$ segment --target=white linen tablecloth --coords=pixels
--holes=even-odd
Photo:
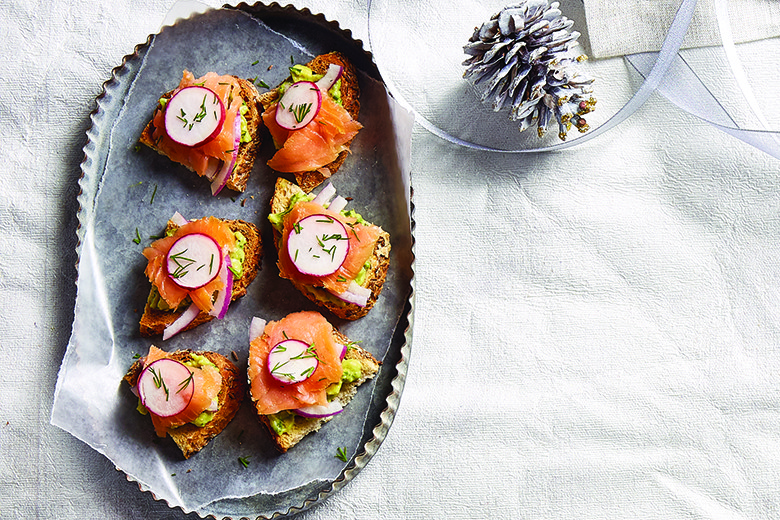
[[[412,165],[416,228],[416,310],[409,373],[398,414],[385,442],[365,469],[339,493],[299,516],[310,520],[395,518],[768,519],[780,517],[780,193],[780,162],[686,114],[657,95],[614,131],[564,152],[529,155],[489,154],[454,146],[416,127],[413,136]],[[75,235],[79,165],[95,95],[123,56],[157,30],[172,2],[155,0],[101,2],[64,0],[43,6],[20,0],[3,0],[0,5],[4,49],[0,55],[0,148],[4,185],[0,206],[0,295],[5,306],[0,327],[0,515],[5,518],[181,518],[186,516],[141,492],[99,454],[49,423],[55,380],[69,338],[75,295]],[[309,0],[294,3],[338,20],[358,38],[368,42],[365,1]],[[400,0],[399,8],[414,9],[413,0]]]

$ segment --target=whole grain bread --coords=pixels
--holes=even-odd
[[[218,368],[222,377],[222,385],[218,396],[219,408],[210,421],[201,427],[189,423],[170,430],[168,434],[180,449],[185,459],[202,449],[217,435],[222,431],[233,418],[237,412],[245,394],[245,386],[237,368],[230,360],[220,354],[213,352],[194,352],[190,350],[182,350],[172,353],[171,358],[181,362],[191,361],[193,353],[206,357],[210,361]],[[134,362],[123,379],[132,387],[135,387],[144,367],[143,358]]]
[[[248,80],[232,76],[238,82],[240,89],[235,99],[243,101],[248,108],[245,118],[247,122],[247,129],[252,141],[240,143],[234,168],[226,183],[226,187],[235,191],[244,192],[261,142],[260,129],[262,125],[261,116],[260,96],[254,84]],[[154,114],[142,132],[139,141],[162,155],[166,154],[156,146],[153,136],[154,127]],[[164,99],[170,99],[175,91],[169,91],[160,97]],[[155,112],[162,110],[162,106],[158,103]],[[188,169],[193,170],[189,166],[185,165]]]
[[[380,294],[384,284],[389,266],[389,258],[391,247],[389,234],[380,228],[380,234],[373,251],[365,282],[363,286],[371,290],[371,295],[365,307],[343,301],[336,298],[324,289],[307,285],[291,280],[294,286],[309,299],[315,303],[326,308],[338,317],[349,320],[355,320],[366,315],[376,302]],[[302,188],[283,178],[278,178],[275,186],[275,190],[271,202],[271,214],[278,213],[286,210],[293,195],[303,192]],[[274,228],[274,242],[278,252],[281,241],[281,233]]]
[[[343,382],[340,390],[336,397],[341,402],[342,406],[346,406],[356,394],[359,386],[375,376],[379,369],[381,364],[372,354],[353,343],[343,334],[334,328],[333,335],[338,344],[349,345],[345,358],[359,361],[361,368],[361,376],[353,382]],[[330,416],[321,418],[305,417],[298,415],[294,415],[294,424],[289,430],[279,434],[272,428],[269,416],[259,415],[261,421],[268,429],[276,447],[280,452],[285,452],[302,440],[306,435],[318,431],[323,425],[331,420],[335,416]]]
[[[360,90],[356,72],[354,67],[348,59],[341,53],[335,51],[317,56],[305,65],[317,74],[324,74],[331,63],[343,66],[341,78],[341,99],[342,105],[354,120],[358,119],[360,108]],[[334,161],[317,170],[294,173],[296,181],[303,190],[308,193],[338,171],[349,154],[349,150],[343,150]],[[280,99],[279,86],[259,96],[259,100],[264,110],[268,109]],[[291,81],[290,77],[285,81]]]
[[[244,247],[245,257],[243,264],[243,272],[241,278],[233,278],[232,301],[244,296],[247,292],[247,288],[255,278],[260,270],[263,251],[261,235],[256,225],[242,220],[224,220],[233,231],[242,233],[246,239],[246,243]],[[147,299],[140,321],[140,332],[142,336],[150,336],[162,334],[165,328],[172,323],[183,313],[184,309],[169,311],[165,311],[153,308]],[[215,317],[205,312],[200,312],[194,320],[183,330],[185,331],[212,320]],[[169,220],[165,231],[175,230],[176,225]]]

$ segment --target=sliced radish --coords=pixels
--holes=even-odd
[[[171,139],[184,146],[193,147],[204,144],[215,138],[221,131],[225,118],[225,108],[219,97],[208,88],[200,86],[189,86],[178,91],[168,102],[165,109],[164,122],[166,132]]]
[[[214,239],[207,235],[199,233],[191,233],[183,236],[174,242],[167,253],[166,264],[168,274],[177,285],[186,289],[195,289],[207,284],[218,275],[222,261],[222,252],[220,247]]]
[[[339,65],[331,63],[328,68],[324,76],[318,80],[317,79],[316,85],[320,88],[322,92],[328,92],[336,82],[341,76],[343,71],[343,67]]]
[[[163,334],[163,339],[164,341],[172,337],[180,332],[190,325],[199,314],[200,310],[196,304],[192,303],[178,318],[164,329]]]
[[[343,362],[343,360],[345,357],[348,349],[346,344],[342,345],[340,345],[341,347],[340,358]]]
[[[320,90],[315,83],[307,81],[298,81],[287,88],[278,103],[275,115],[276,123],[283,128],[289,130],[296,130],[304,127],[310,123],[319,112],[322,101],[322,95]]]
[[[218,290],[212,308],[209,314],[219,319],[223,319],[227,311],[232,299],[233,278],[233,274],[230,269],[231,265],[231,261],[226,247],[224,247],[222,253],[223,260],[218,274],[220,279],[224,281],[224,287]]]
[[[137,384],[139,396],[144,407],[155,415],[162,417],[170,417],[182,412],[187,408],[194,394],[194,384],[193,374],[188,367],[178,361],[166,357],[155,361],[145,367],[138,380]]]
[[[343,406],[337,398],[325,405],[316,405],[295,409],[294,412],[304,417],[321,418],[332,416],[342,412],[343,410]]]
[[[349,242],[347,230],[341,222],[330,216],[322,214],[314,214],[306,217],[297,222],[290,231],[287,240],[287,251],[295,267],[303,274],[315,276],[326,276],[336,272],[343,263],[349,250]]]
[[[253,317],[250,323],[249,336],[250,342],[263,334],[265,327],[267,323],[264,319],[257,317]]]
[[[234,138],[233,147],[230,160],[225,161],[221,161],[221,168],[212,179],[211,187],[212,195],[217,195],[223,189],[231,175],[237,160],[239,149],[241,145],[241,118],[239,114],[236,115],[234,126]]]
[[[333,200],[328,206],[328,209],[336,213],[340,213],[344,209],[348,203],[347,199],[341,196],[336,196]]]
[[[313,203],[318,204],[324,207],[333,197],[336,193],[336,188],[329,182],[319,193],[312,201]]]
[[[314,346],[302,341],[294,339],[286,339],[276,344],[268,354],[267,367],[271,376],[279,382],[290,384],[301,382],[309,378],[314,372],[318,366],[319,362]]]

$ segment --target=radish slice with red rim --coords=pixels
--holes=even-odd
[[[321,89],[322,92],[328,92],[338,80],[341,76],[343,71],[343,67],[339,65],[331,63],[323,77],[316,81],[317,87]]]
[[[176,240],[169,250],[166,257],[166,265],[168,274],[175,283],[184,289],[195,289],[203,286],[210,282],[218,275],[222,261],[222,252],[220,247],[214,239],[207,235],[199,233],[191,233],[183,236]]]
[[[191,147],[199,146],[212,140],[220,133],[225,119],[225,108],[220,98],[211,90],[202,86],[188,86],[176,92],[166,104],[164,118],[165,131],[172,140],[184,146]]]
[[[342,345],[339,346],[341,346],[340,359],[343,361],[346,355],[348,349],[346,344]]]
[[[218,195],[225,186],[232,173],[236,163],[239,149],[241,145],[241,119],[240,114],[237,114],[235,119],[233,133],[234,131],[234,142],[230,160],[225,161],[221,161],[221,168],[213,178],[211,185],[212,195]]]
[[[225,246],[222,252],[223,261],[218,274],[220,278],[225,284],[223,288],[218,290],[212,308],[209,314],[214,316],[219,319],[223,319],[227,311],[232,299],[233,278],[233,274],[230,269],[231,265],[231,261]]]
[[[342,412],[343,410],[343,406],[338,399],[333,399],[335,400],[329,401],[327,405],[314,405],[295,409],[294,412],[304,417],[321,418],[332,416]]]
[[[269,352],[267,360],[267,367],[271,376],[281,383],[292,384],[307,380],[314,372],[320,363],[314,346],[296,339],[286,339],[276,344]]]
[[[178,318],[164,329],[163,334],[163,339],[164,341],[179,333],[192,323],[199,314],[200,310],[196,304],[192,303]]]
[[[346,228],[340,221],[328,215],[322,214],[312,214],[298,221],[290,231],[287,240],[287,252],[295,267],[303,274],[315,276],[326,276],[336,272],[344,262],[349,250],[349,240]]]
[[[319,112],[322,101],[322,95],[320,90],[315,83],[307,81],[300,81],[293,84],[287,88],[279,101],[276,109],[275,118],[277,124],[281,127],[288,130],[296,130],[304,127],[310,123],[316,116]]]
[[[170,417],[178,414],[185,410],[193,397],[195,384],[191,370],[181,362],[168,358],[163,358],[154,361],[144,368],[137,382],[138,394],[144,407],[152,414],[162,417]]]

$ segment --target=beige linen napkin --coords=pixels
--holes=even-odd
[[[634,0],[618,3],[608,0],[583,0],[592,57],[601,58],[644,52],[659,51],[668,29],[680,5],[681,0]],[[780,3],[776,0],[725,0],[727,7],[729,23],[735,43],[759,40],[770,37],[780,36]],[[716,12],[717,0],[698,0],[695,12],[682,47],[700,47],[722,44]]]

